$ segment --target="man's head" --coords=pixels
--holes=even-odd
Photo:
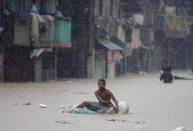
[[[107,82],[103,79],[99,79],[98,82],[98,86],[100,90],[101,90],[105,89],[106,83]]]

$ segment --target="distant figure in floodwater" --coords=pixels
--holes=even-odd
[[[163,72],[160,77],[160,81],[164,80],[162,81],[165,83],[172,83],[173,81],[173,76],[171,72],[172,68],[169,66],[165,66],[161,68],[163,69],[162,70]]]

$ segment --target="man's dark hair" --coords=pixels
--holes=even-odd
[[[99,78],[98,83],[101,82],[103,82],[105,85],[106,83],[105,79],[100,79]]]

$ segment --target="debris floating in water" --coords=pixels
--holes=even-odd
[[[64,124],[73,124],[71,122],[63,121],[55,121],[55,123]]]
[[[47,108],[47,105],[43,104],[39,104],[40,107],[43,108]]]
[[[28,102],[21,105],[30,106],[33,104],[30,102]]]
[[[185,131],[187,130],[183,127],[178,127],[178,128],[171,130],[174,131]]]

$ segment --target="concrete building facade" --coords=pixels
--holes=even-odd
[[[38,81],[50,79],[83,78],[114,78],[128,72],[132,72],[137,73],[141,71],[151,72],[160,69],[162,64],[166,63],[170,65],[174,68],[186,69],[192,67],[192,61],[193,55],[192,50],[193,46],[192,41],[192,7],[185,4],[193,5],[191,0],[182,1],[184,0],[179,0],[175,2],[171,0],[80,0],[30,0],[22,1],[18,0],[12,1],[6,0],[2,0],[0,6],[1,13],[0,18],[0,77],[1,81]],[[186,6],[188,10],[184,10]]]

